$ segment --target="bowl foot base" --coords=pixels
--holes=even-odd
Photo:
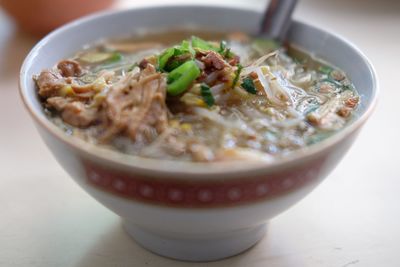
[[[139,227],[131,222],[125,221],[124,226],[126,230],[133,238],[138,243],[145,248],[159,255],[179,260],[199,262],[212,261],[223,259],[240,253],[248,249],[257,243],[265,235],[266,229],[266,223],[253,228],[242,229],[234,231],[222,233],[215,233],[193,236],[189,236],[185,235],[179,238],[179,234],[174,235],[153,232],[143,228]]]

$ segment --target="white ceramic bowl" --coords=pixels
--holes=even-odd
[[[139,158],[110,151],[67,136],[47,119],[37,95],[32,76],[39,73],[42,69],[51,67],[59,60],[69,56],[86,44],[105,38],[117,37],[136,32],[141,29],[155,29],[187,26],[191,25],[223,31],[242,31],[257,34],[262,14],[251,10],[224,7],[181,5],[170,7],[153,7],[99,14],[76,21],[53,32],[36,45],[27,57],[21,69],[20,84],[21,96],[43,139],[58,161],[80,186],[101,203],[123,218],[127,230],[139,244],[158,254],[173,258],[194,261],[204,261],[215,260],[234,255],[248,249],[264,236],[267,221],[296,203],[310,192],[333,169],[349,148],[362,126],[370,115],[376,102],[377,84],[375,73],[370,63],[362,53],[345,39],[297,21],[292,24],[288,40],[343,69],[353,81],[361,96],[361,102],[356,119],[347,127],[333,136],[317,144],[291,154],[286,158],[270,165],[260,164],[222,164],[186,163]]]

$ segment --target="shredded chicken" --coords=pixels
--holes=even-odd
[[[103,105],[108,119],[108,127],[102,139],[103,142],[108,142],[116,135],[122,133],[126,135],[133,141],[144,141],[151,142],[168,127],[168,109],[165,103],[166,93],[166,79],[162,74],[157,73],[153,65],[148,64],[146,68],[138,74],[130,75],[112,87],[105,100]]]

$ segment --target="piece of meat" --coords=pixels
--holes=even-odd
[[[350,108],[355,108],[357,105],[359,101],[359,97],[355,96],[357,97],[351,97],[346,100],[345,101],[345,105]]]
[[[40,73],[40,75],[36,78],[36,82],[39,89],[39,92],[38,92],[41,97],[45,97],[45,98],[58,95],[60,89],[64,87],[66,83],[65,79],[57,72],[53,70],[45,70]]]
[[[168,109],[165,103],[166,97],[166,77],[160,73],[157,73],[155,68],[152,64],[147,64],[146,68],[139,73],[127,76],[126,78],[115,85],[111,88],[103,104],[108,120],[108,124],[107,129],[103,137],[101,138],[103,142],[109,142],[115,135],[124,134],[134,141],[139,140],[145,142],[151,142],[168,127]]]
[[[213,68],[217,70],[222,70],[226,65],[226,63],[221,55],[216,52],[212,51],[208,51],[206,55],[202,57],[201,58],[200,60],[205,64],[206,68]]]
[[[337,81],[341,81],[345,79],[346,77],[344,73],[342,71],[338,70],[333,70],[330,74],[330,75],[333,79]]]
[[[230,61],[228,63],[232,66],[236,66],[239,62],[240,64],[240,57],[236,55],[232,58],[228,60]]]
[[[349,117],[352,111],[352,108],[346,107],[341,107],[337,112],[338,115],[344,118],[345,118]]]
[[[98,118],[98,113],[97,109],[89,107],[83,103],[78,101],[71,100],[73,99],[56,96],[58,97],[52,97],[47,99],[47,106],[56,110],[61,114],[63,121],[73,126],[82,128],[87,127],[93,124]]]
[[[334,92],[335,89],[333,85],[325,83],[321,85],[319,91],[319,92],[324,93],[330,93]]]
[[[141,60],[139,64],[139,68],[141,69],[145,69],[149,63],[149,62],[146,58],[142,60]]]
[[[61,113],[61,116],[64,121],[71,125],[76,127],[80,127],[84,128],[89,126],[95,122],[97,118],[97,111],[98,110],[87,107],[84,103],[76,101],[75,101],[65,105]]]
[[[77,77],[81,76],[83,72],[82,68],[78,62],[73,60],[63,60],[58,63],[57,67],[63,77]]]
[[[62,111],[65,107],[65,106],[71,102],[71,100],[63,97],[57,96],[55,97],[51,97],[46,100],[47,106],[47,107],[52,108],[53,108],[58,111]]]
[[[76,127],[84,128],[92,125],[95,123],[104,121],[104,112],[99,108],[103,99],[101,96],[95,98],[99,93],[108,88],[107,81],[113,77],[113,72],[102,72],[95,81],[89,84],[80,85],[75,77],[63,77],[60,72],[64,71],[66,76],[77,75],[81,72],[80,67],[78,63],[70,60],[64,60],[58,64],[57,69],[42,71],[39,76],[35,79],[38,87],[39,94],[45,102],[47,108],[56,110],[60,115],[64,122]]]

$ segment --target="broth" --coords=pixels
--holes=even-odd
[[[134,38],[104,41],[77,52],[72,58],[61,61],[52,69],[43,71],[35,78],[39,94],[49,118],[69,135],[78,137],[95,144],[108,147],[124,153],[153,158],[203,162],[246,160],[271,161],[293,151],[323,140],[343,128],[350,120],[359,102],[359,97],[352,83],[341,70],[310,57],[293,47],[283,47],[271,40],[254,38],[243,33],[221,33],[194,31],[175,31],[166,33],[153,33]]]

